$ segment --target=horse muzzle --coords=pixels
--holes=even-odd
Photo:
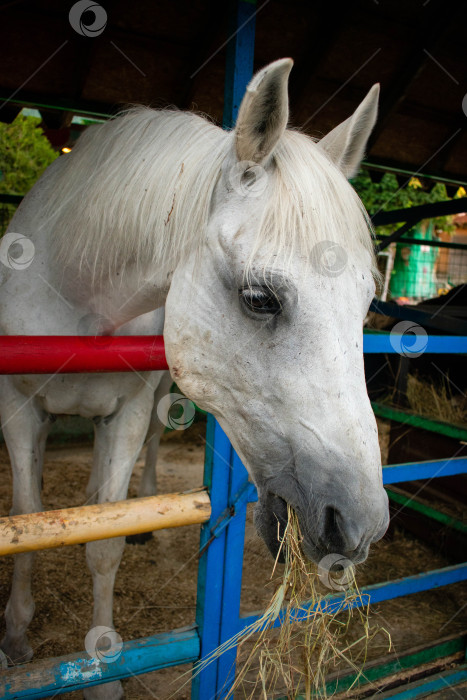
[[[268,547],[273,557],[283,562],[285,555],[285,544],[281,547],[288,521],[288,503],[296,512],[302,536],[301,547],[306,558],[318,564],[331,554],[337,554],[353,564],[357,564],[366,560],[370,545],[383,537],[389,524],[389,512],[386,493],[383,491],[385,503],[377,509],[379,517],[375,518],[376,512],[371,513],[371,522],[368,511],[362,512],[361,517],[350,518],[343,508],[339,508],[334,504],[321,506],[292,503],[274,492],[260,493],[254,519],[257,531]]]

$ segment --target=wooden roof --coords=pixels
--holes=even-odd
[[[290,56],[295,60],[290,86],[292,125],[301,126],[314,137],[324,134],[352,112],[374,82],[381,82],[382,92],[380,118],[370,145],[367,161],[376,166],[385,166],[441,177],[454,182],[467,182],[467,53],[465,49],[463,3],[446,0],[355,0],[347,3],[303,0],[259,0],[256,21],[255,69],[279,57]],[[22,105],[39,106],[45,123],[58,143],[66,141],[72,115],[86,113],[111,114],[127,103],[143,103],[158,107],[169,105],[205,112],[220,123],[222,114],[228,3],[206,0],[101,0],[107,14],[107,25],[99,37],[80,36],[69,24],[68,13],[73,3],[60,0],[11,0],[0,3],[0,43],[2,47],[0,74],[0,119],[11,120]]]

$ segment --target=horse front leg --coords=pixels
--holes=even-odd
[[[16,389],[8,377],[2,377],[0,385],[1,402],[0,407],[3,433],[10,457],[13,476],[13,500],[10,515],[38,512],[42,511],[41,494],[42,470],[46,439],[50,426],[49,416],[38,405],[34,397],[27,398]],[[6,633],[0,645],[11,664],[29,661],[34,654],[28,640],[26,632],[34,613],[34,603],[31,587],[31,578],[34,559],[34,553],[22,553],[15,556],[11,594],[5,610]]]
[[[137,396],[122,407],[117,414],[109,418],[104,418],[96,423],[95,456],[95,467],[97,471],[99,484],[97,498],[98,503],[118,501],[126,498],[129,482],[134,465],[141,449],[147,432],[153,401],[153,388],[148,385]],[[124,536],[101,541],[89,542],[86,546],[86,558],[93,580],[94,606],[92,628],[101,627],[113,629],[113,594],[115,578],[122,555],[125,541]],[[88,700],[117,700],[123,697],[121,682],[116,681],[107,684],[86,689],[83,696]],[[90,638],[102,636],[102,629]],[[99,658],[99,649],[96,649],[96,658]]]
[[[143,471],[138,488],[138,497],[144,497],[156,495],[157,491],[157,477],[156,466],[160,440],[167,424],[167,419],[161,420],[158,414],[158,404],[165,395],[169,393],[173,381],[169,372],[163,372],[161,379],[154,394],[154,399],[148,431],[146,438],[146,453]],[[126,538],[126,542],[130,544],[144,544],[152,538],[152,532],[129,535]]]

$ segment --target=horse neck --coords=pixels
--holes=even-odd
[[[165,301],[169,290],[171,274],[163,267],[157,270],[143,270],[139,267],[133,266],[128,267],[113,275],[101,276],[97,279],[93,279],[91,273],[81,270],[60,269],[56,268],[49,271],[52,283],[57,285],[68,299],[77,307],[83,307],[96,314],[109,320],[109,327],[117,328],[137,317],[152,311],[165,305]]]

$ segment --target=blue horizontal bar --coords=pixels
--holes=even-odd
[[[467,336],[442,336],[430,335],[422,336],[409,333],[405,335],[401,335],[390,333],[364,333],[363,342],[363,351],[367,354],[386,353],[397,354],[401,354],[401,341],[398,340],[403,338],[403,346],[402,348],[404,356],[410,357],[411,352],[414,352],[416,357],[423,353],[452,354],[467,353]],[[418,325],[414,323],[414,328]]]
[[[427,461],[394,465],[383,466],[383,484],[392,484],[414,480],[423,479],[431,479],[437,477],[443,477],[467,473],[467,457],[457,457],[431,461]]]
[[[370,603],[376,603],[424,591],[467,580],[467,562],[440,569],[434,570],[392,581],[380,583],[365,587],[361,591],[361,598],[349,604],[343,604],[344,596],[340,594],[330,595],[318,603],[320,610],[332,613],[351,607],[361,607]],[[239,623],[239,630],[244,629],[261,618],[261,612],[246,616],[240,616]],[[311,604],[305,603],[302,609],[296,611],[292,619],[297,620],[306,618]],[[278,627],[282,623],[283,617],[282,612],[274,622],[274,627]]]
[[[82,689],[86,687],[145,673],[169,666],[193,662],[200,658],[200,643],[198,633],[194,626],[123,643],[121,654],[114,662],[108,664],[92,659],[85,651],[12,668],[2,672],[0,676],[0,699],[11,700],[19,698],[43,698]]]

